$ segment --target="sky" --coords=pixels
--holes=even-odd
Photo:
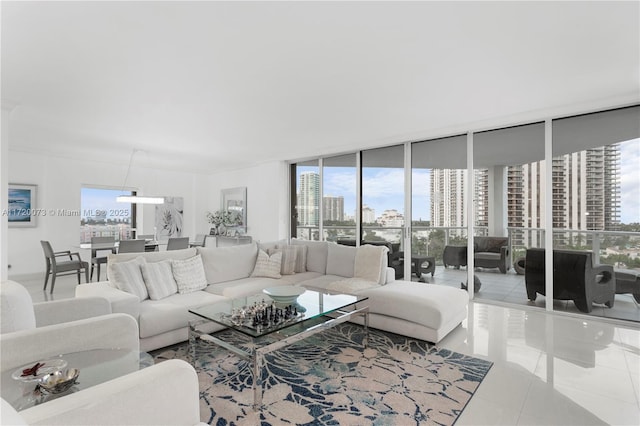
[[[380,216],[385,209],[394,209],[404,213],[404,169],[390,168],[364,168],[363,173],[363,202],[375,210],[376,216]],[[635,139],[620,144],[620,153],[621,223],[627,223],[640,222],[640,139]],[[324,196],[338,196],[342,194],[345,198],[345,214],[352,216],[355,211],[355,168],[326,167],[324,171]],[[425,170],[413,170],[413,186],[412,203],[414,220],[430,220],[429,203],[429,172]]]

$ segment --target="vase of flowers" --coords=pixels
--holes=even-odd
[[[224,235],[227,227],[233,227],[237,226],[241,223],[241,219],[239,215],[235,212],[227,210],[220,210],[213,212],[207,212],[207,222],[215,226],[211,228],[210,235]]]

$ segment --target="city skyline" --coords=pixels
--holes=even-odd
[[[404,170],[399,168],[363,168],[363,203],[375,210],[375,214],[378,218],[386,210],[394,209],[404,214]],[[637,168],[640,163],[640,138],[620,143],[620,162],[619,166],[620,178],[620,222],[624,224],[640,222],[640,199],[637,195],[640,191],[640,173]],[[327,195],[344,197],[345,215],[353,216],[356,207],[355,190],[355,167],[325,167],[323,174],[323,193]],[[414,221],[423,220],[431,220],[430,209],[430,197],[429,188],[430,170],[413,169],[412,174],[413,185],[412,198],[412,215]],[[306,171],[317,171],[317,167],[304,167]]]

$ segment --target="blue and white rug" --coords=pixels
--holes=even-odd
[[[257,412],[253,411],[252,374],[248,362],[217,346],[203,342],[198,344],[196,369],[199,375],[201,420],[214,425],[278,425],[282,424],[299,425],[451,425],[455,422],[492,366],[491,362],[442,349],[438,349],[426,342],[377,330],[370,328],[369,345],[367,349],[362,348],[363,327],[345,323],[265,356],[263,408]],[[176,358],[192,361],[188,351],[188,343],[153,352],[156,362]],[[248,343],[234,333],[223,331],[225,339]]]

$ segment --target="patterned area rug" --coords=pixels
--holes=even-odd
[[[398,425],[417,424],[450,425],[454,423],[492,366],[491,362],[442,349],[438,349],[426,342],[377,330],[370,329],[368,349],[362,347],[363,329],[360,325],[345,323],[265,356],[263,408],[258,412],[253,411],[252,374],[248,362],[217,346],[206,342],[198,342],[196,369],[199,375],[201,419],[209,424],[222,425],[292,424],[301,425]],[[156,362],[176,357],[191,362],[188,345],[184,343],[153,352]],[[229,331],[222,331],[224,339],[250,348],[251,344],[243,337]]]

